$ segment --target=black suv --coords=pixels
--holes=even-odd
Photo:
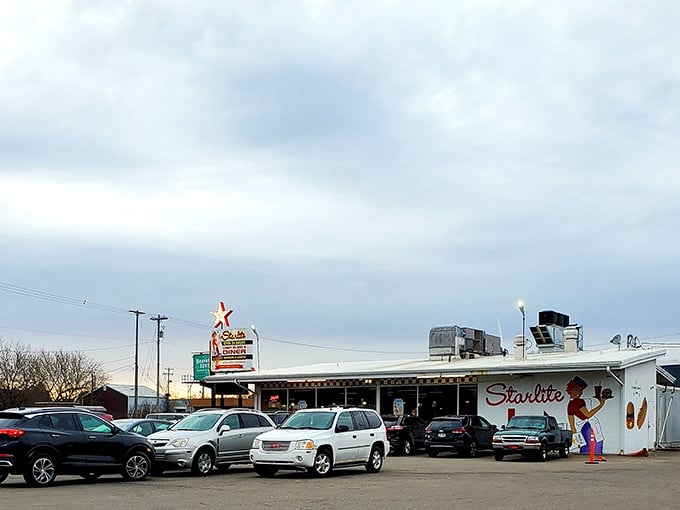
[[[434,418],[427,427],[425,431],[425,444],[426,452],[432,457],[436,457],[441,451],[453,451],[471,457],[476,457],[478,450],[492,450],[492,438],[498,428],[490,423],[483,417],[474,415],[464,415],[462,416],[444,416]]]
[[[426,422],[416,416],[394,415],[382,415],[383,422],[385,423],[387,435],[390,445],[390,451],[407,455],[413,454],[417,448],[421,448],[424,446]]]
[[[138,481],[147,478],[153,466],[155,455],[154,448],[145,437],[122,430],[111,423],[88,411],[70,408],[17,408],[0,411],[0,483],[11,474],[21,474],[30,486],[47,486],[53,483],[57,474],[75,474],[91,481],[106,473],[119,473],[127,480]]]

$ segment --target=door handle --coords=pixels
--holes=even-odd
[[[50,437],[54,438],[58,438],[62,436],[60,434],[52,433],[54,434],[50,434]]]
[[[374,433],[370,433],[370,436],[373,437],[376,435]]]
[[[87,439],[93,440],[97,439],[97,436],[92,435],[87,437],[89,438]]]
[[[352,436],[354,440],[355,439],[357,438],[357,435],[354,435]]]

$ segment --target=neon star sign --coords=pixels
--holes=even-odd
[[[215,322],[213,328],[221,326],[225,328],[230,326],[228,317],[233,313],[233,310],[226,310],[224,302],[220,301],[218,304],[218,310],[210,312],[215,318]]]

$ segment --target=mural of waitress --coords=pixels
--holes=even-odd
[[[571,396],[567,408],[568,421],[573,434],[575,441],[580,453],[588,453],[590,440],[591,430],[595,430],[595,453],[603,454],[603,444],[604,438],[598,418],[593,416],[605,405],[606,398],[598,397],[599,403],[589,409],[586,400],[582,398],[583,392],[588,386],[585,380],[575,375],[566,385],[566,391]]]

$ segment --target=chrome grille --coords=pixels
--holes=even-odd
[[[262,446],[263,451],[288,451],[290,447],[290,441],[263,441]]]

